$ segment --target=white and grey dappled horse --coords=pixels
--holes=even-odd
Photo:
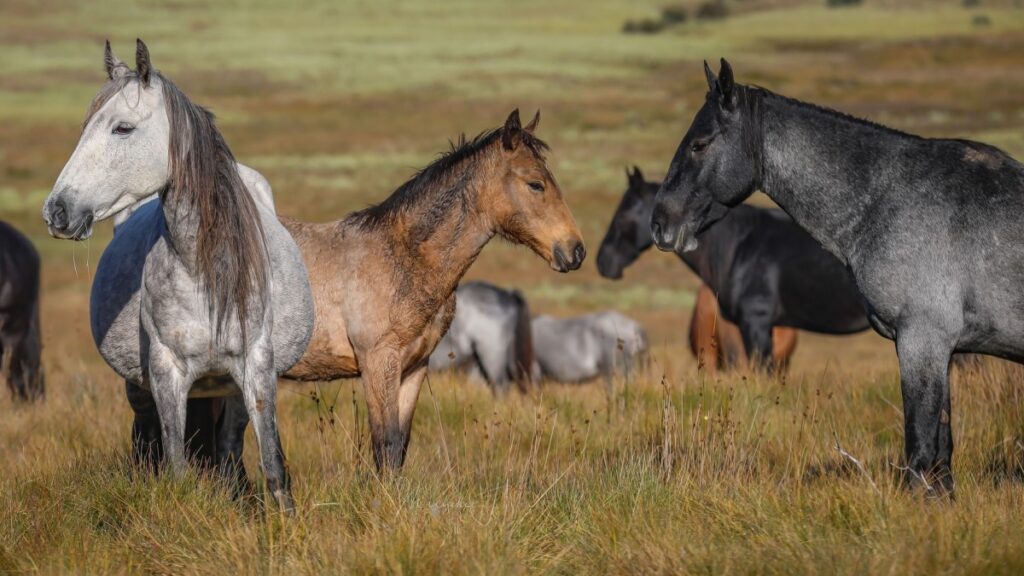
[[[536,361],[542,376],[559,382],[576,383],[602,377],[609,388],[614,377],[620,375],[631,378],[635,370],[646,362],[649,347],[646,332],[638,322],[614,311],[606,311],[569,318],[557,318],[547,315],[536,316],[532,321],[532,336]]]
[[[456,312],[448,330],[429,358],[429,367],[432,372],[453,369],[467,369],[472,379],[483,378],[495,394],[506,393],[510,383],[514,381],[522,392],[529,391],[533,361],[529,307],[519,290],[508,290],[483,282],[474,281],[461,284],[456,291]]]
[[[105,58],[108,81],[92,102],[79,143],[46,201],[42,214],[54,237],[81,240],[90,237],[93,224],[132,208],[135,212],[121,223],[97,266],[91,297],[91,323],[94,339],[104,360],[126,381],[129,399],[136,413],[135,446],[162,445],[165,459],[177,472],[185,466],[186,403],[189,397],[226,397],[217,432],[217,444],[230,447],[232,434],[241,434],[252,419],[269,491],[284,511],[293,507],[276,421],[276,380],[302,356],[313,332],[314,312],[306,269],[296,245],[274,214],[269,188],[256,172],[238,165],[208,111],[192,103],[172,82],[151,67],[147,46],[138,40],[134,72],[113,56],[107,43]],[[217,450],[221,471],[233,477],[241,468],[238,454]],[[154,429],[150,411],[153,404],[159,417],[159,431]],[[134,206],[155,193],[159,198]]]

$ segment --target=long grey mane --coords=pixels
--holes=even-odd
[[[192,102],[174,83],[154,70],[146,78],[160,78],[170,127],[169,161],[170,178],[160,197],[165,206],[177,216],[197,221],[195,256],[196,269],[209,297],[210,313],[219,330],[234,310],[237,314],[245,334],[245,319],[256,305],[262,307],[266,302],[268,286],[267,255],[262,226],[255,203],[240,178],[233,155],[215,124],[213,113]],[[91,105],[85,123],[111,98],[132,82],[145,82],[136,72],[127,71],[105,84]]]

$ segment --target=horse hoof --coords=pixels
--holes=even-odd
[[[290,492],[282,490],[276,490],[272,493],[277,503],[279,511],[286,516],[294,516],[295,512],[295,508],[294,501]]]

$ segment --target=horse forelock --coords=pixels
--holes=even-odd
[[[195,220],[198,226],[195,235],[195,268],[208,296],[211,314],[219,328],[235,310],[244,334],[247,317],[266,303],[268,285],[268,255],[261,222],[256,205],[241,179],[234,156],[216,126],[213,113],[190,101],[187,96],[170,81],[154,72],[160,78],[170,127],[169,160],[170,181],[160,196],[168,210]]]

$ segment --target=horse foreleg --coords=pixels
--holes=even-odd
[[[267,488],[283,512],[290,513],[295,509],[290,487],[290,480],[286,465],[276,420],[276,407],[277,381],[272,369],[272,362],[260,357],[259,352],[251,351],[244,369],[233,371],[232,376],[242,389],[242,398],[249,418],[252,422],[261,457],[261,462],[267,484]],[[237,458],[242,457],[239,450]],[[238,446],[240,451],[241,445],[239,441]]]
[[[159,416],[163,449],[165,461],[175,473],[183,473],[187,465],[185,453],[185,435],[188,394],[194,378],[175,360],[176,354],[154,337],[150,342],[149,365],[149,385]]]
[[[399,389],[399,422],[401,433],[403,437],[402,456],[403,462],[406,455],[410,439],[414,414],[422,384],[427,374],[427,366],[424,365],[415,369],[404,377]]]
[[[746,353],[752,367],[774,369],[774,362],[772,328],[772,311],[770,302],[750,302],[740,310],[740,331]]]
[[[150,392],[126,380],[125,385],[126,396],[134,414],[134,420],[132,428],[132,453],[136,464],[146,467],[152,471],[156,470],[163,456],[159,416],[153,396]]]
[[[897,331],[897,351],[900,365],[901,385],[905,418],[905,455],[908,471],[907,480],[913,489],[923,489],[929,497],[953,493],[955,485],[951,471],[953,444],[951,428],[951,406],[948,369],[954,339],[931,327],[916,328],[902,328]]]
[[[379,348],[366,353],[363,377],[374,460],[378,471],[397,471],[404,464],[404,452],[405,442],[401,430],[399,414],[399,391],[402,370],[398,352],[387,348]]]
[[[245,430],[249,423],[249,417],[243,397],[239,395],[223,398],[224,405],[222,413],[218,421],[216,437],[218,473],[232,485],[233,495],[238,498],[250,493],[252,488],[242,460],[244,445],[244,436]]]

